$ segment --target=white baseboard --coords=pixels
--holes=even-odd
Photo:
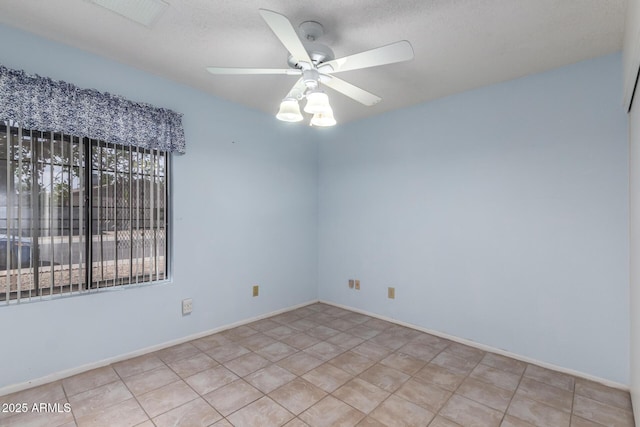
[[[35,379],[20,383],[2,387],[0,389],[0,396],[6,395],[59,380],[91,370],[132,358],[140,356],[210,335],[280,314],[294,310],[318,302],[318,300],[312,300],[307,302],[288,307],[250,318],[184,337],[124,354],[112,357],[80,366],[60,371]]]
[[[630,392],[630,386],[605,379],[524,356],[469,340],[419,326],[356,308],[324,300],[312,300],[307,302],[281,309],[198,333],[138,350],[58,372],[25,382],[11,385],[0,388],[0,396],[6,395],[66,378],[81,373],[132,358],[140,356],[220,332],[300,308],[319,302],[355,312],[403,326],[486,351],[498,354],[559,372],[589,380],[611,387]]]
[[[501,355],[531,364],[584,379],[596,382],[606,386],[626,391],[630,391],[630,386],[588,374],[548,363],[497,348],[486,345],[469,340],[415,325],[396,319],[391,318],[356,308],[324,300],[320,300],[319,302],[362,314],[410,328],[436,336],[473,347],[485,351]]]

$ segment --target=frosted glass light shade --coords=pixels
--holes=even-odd
[[[282,121],[291,122],[297,122],[303,120],[299,107],[298,101],[292,98],[286,98],[281,102],[279,111],[276,116],[276,118]]]
[[[331,110],[327,94],[321,91],[314,91],[306,94],[307,102],[305,106],[304,111],[311,114],[328,114]]]
[[[331,109],[326,113],[322,113],[314,114],[314,115],[309,123],[313,126],[325,127],[334,126],[336,122]]]

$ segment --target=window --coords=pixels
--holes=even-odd
[[[185,153],[186,145],[181,113],[91,89],[78,88],[72,84],[0,66],[0,204],[0,301],[31,299],[54,294],[85,293],[104,288],[161,281],[168,277],[168,208],[169,152]]]
[[[54,294],[86,292],[97,289],[130,284],[156,282],[168,278],[168,184],[168,154],[160,150],[118,145],[91,139],[25,129],[10,121],[0,121],[0,301],[27,299]]]

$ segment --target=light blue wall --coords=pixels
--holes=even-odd
[[[621,56],[616,54],[419,105],[341,127],[340,135],[319,145],[319,294],[322,299],[362,309],[560,366],[626,384],[629,380],[628,235],[628,155],[625,111],[622,107]],[[361,292],[346,287],[349,277],[362,280]],[[396,286],[396,300],[386,299],[387,286]]]
[[[174,281],[170,284],[0,308],[0,334],[6,338],[0,354],[0,388],[165,342],[320,297],[625,384],[629,376],[628,243],[626,118],[621,107],[620,56],[609,56],[322,131],[280,123],[271,116],[222,101],[192,89],[134,69],[0,25],[0,64],[183,112],[188,152],[174,158]],[[194,298],[194,313],[186,318],[180,315],[180,300]],[[362,291],[348,290],[348,278],[362,279]],[[386,300],[386,286],[396,286],[396,300]],[[250,286],[261,284],[261,297],[251,299]]]
[[[174,280],[171,284],[132,289],[11,306],[0,306],[0,336],[4,337],[0,355],[0,388],[173,340],[317,298],[317,153],[314,133],[304,126],[287,126],[268,115],[238,106],[144,72],[0,25],[0,63],[8,67],[67,81],[80,86],[118,94],[130,99],[173,109],[184,114],[187,154],[173,158],[173,226]],[[181,299],[192,297],[194,310],[191,316],[181,316]],[[251,298],[252,284],[259,284],[262,292],[258,298]]]

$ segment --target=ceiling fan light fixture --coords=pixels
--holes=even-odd
[[[333,111],[331,109],[326,113],[318,113],[313,116],[310,122],[310,126],[327,127],[333,126],[337,123],[333,115]]]
[[[303,117],[300,111],[299,105],[297,100],[293,98],[284,98],[281,103],[279,110],[276,116],[277,119],[282,121],[289,122],[297,122],[303,120]]]
[[[304,111],[310,114],[325,114],[332,113],[331,108],[328,97],[326,93],[322,91],[310,91],[306,96],[307,100]]]
[[[322,25],[315,21],[306,21],[301,24],[298,32],[285,15],[266,9],[259,9],[260,14],[265,22],[289,53],[287,61],[290,69],[257,68],[207,67],[207,71],[215,75],[221,74],[234,75],[294,75],[301,76],[281,103],[279,111],[276,116],[279,120],[293,122],[303,120],[298,102],[303,98],[307,99],[303,112],[312,115],[311,126],[332,126],[336,124],[327,94],[320,90],[321,85],[325,85],[338,92],[366,106],[372,106],[381,101],[379,97],[332,75],[334,73],[369,68],[411,60],[414,56],[413,48],[408,41],[403,40],[376,48],[339,58],[335,58],[334,52],[327,46],[316,41],[324,32]],[[168,0],[85,0],[90,1],[170,1]]]

